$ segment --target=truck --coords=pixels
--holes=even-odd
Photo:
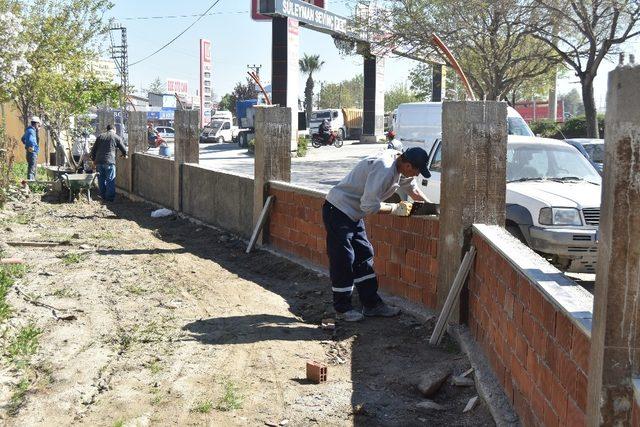
[[[229,111],[217,111],[212,117],[211,122],[205,126],[200,136],[200,143],[215,143],[234,142],[236,141],[240,130],[239,130],[238,126],[234,126],[232,113]]]
[[[318,128],[326,118],[330,122],[332,131],[336,131],[342,139],[359,139],[362,134],[363,126],[363,110],[354,108],[340,108],[338,109],[325,109],[313,111],[310,118],[309,131],[310,134],[318,133]]]
[[[249,100],[241,100],[236,102],[236,115],[239,131],[236,140],[239,146],[242,148],[248,147],[248,143],[255,137],[255,130],[254,126],[255,114],[255,106],[258,105],[258,99],[251,99]]]

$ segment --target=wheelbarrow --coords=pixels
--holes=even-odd
[[[86,189],[88,201],[92,201],[90,192],[99,173],[92,173],[86,174],[82,173],[78,174],[70,174],[66,173],[61,175],[61,180],[63,185],[68,189],[69,193],[69,202],[72,202],[75,194],[79,193],[81,190]]]

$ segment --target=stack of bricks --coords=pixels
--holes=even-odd
[[[535,285],[514,267],[482,237],[476,234],[472,239],[477,251],[474,267],[469,280],[469,327],[476,340],[480,343],[507,395],[511,400],[524,425],[544,425],[548,426],[569,425],[586,425],[587,387],[590,339],[555,303],[549,301]]]
[[[367,233],[375,251],[375,267],[381,289],[388,293],[399,296],[434,309],[437,303],[436,292],[438,240],[439,236],[439,222],[437,218],[425,217],[400,218],[389,215],[372,215],[366,218]],[[270,216],[268,230],[268,240],[270,245],[280,251],[301,258],[319,266],[328,267],[328,259],[326,253],[326,236],[322,220],[322,206],[325,197],[278,184],[277,188],[271,187],[269,193],[275,196],[276,200]]]

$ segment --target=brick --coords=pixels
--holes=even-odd
[[[529,295],[530,299],[530,312],[533,318],[542,323],[543,315],[543,302],[544,298],[540,292],[536,288],[532,288]]]
[[[532,346],[538,354],[544,355],[546,352],[546,339],[547,335],[545,330],[543,328],[538,322],[534,322],[533,326],[534,336],[534,340]]]
[[[576,365],[568,354],[561,350],[559,350],[556,355],[556,375],[561,383],[567,390],[570,395],[575,395],[575,390],[576,376],[578,369]]]
[[[571,398],[569,397],[567,407],[567,416],[566,423],[567,427],[584,427],[587,423],[586,416],[585,412],[581,410]]]
[[[553,410],[549,402],[545,402],[544,421],[544,423],[545,427],[559,427],[560,423],[558,417]]]
[[[514,404],[516,411],[518,414],[522,425],[527,426],[532,425],[533,416],[530,409],[529,402],[528,398],[524,394],[517,390],[514,390]]]
[[[406,265],[401,265],[401,276],[402,280],[409,284],[415,284],[416,280],[416,270]]]
[[[540,391],[538,387],[533,387],[531,397],[531,404],[532,412],[536,418],[540,421],[544,420],[545,398],[541,391]]]
[[[411,301],[422,304],[422,289],[419,287],[409,285],[405,287],[405,292],[404,297]]]
[[[571,355],[573,359],[576,363],[584,372],[588,372],[589,368],[589,364],[590,342],[589,338],[578,328],[573,328],[572,334]]]
[[[549,334],[554,335],[555,331],[556,314],[556,310],[550,302],[543,298],[543,304],[542,302],[543,310],[542,317],[541,321],[544,328]]]
[[[317,362],[311,361],[306,362],[306,376],[308,380],[316,384],[319,384],[327,381],[327,366],[323,364]]]
[[[522,331],[529,345],[533,347],[534,341],[534,332],[535,324],[532,318],[527,311],[524,311],[522,319]]]
[[[514,296],[510,291],[506,291],[505,296],[504,305],[504,309],[507,315],[508,319],[513,320],[514,316]]]
[[[543,358],[548,367],[552,370],[554,369],[556,361],[556,351],[558,351],[558,346],[553,337],[547,336],[545,353],[543,353]]]
[[[517,277],[518,289],[518,300],[523,306],[525,310],[529,310],[530,298],[530,291],[532,286],[528,279],[518,273]]]
[[[400,264],[394,262],[388,261],[386,263],[386,272],[387,276],[394,278],[396,278],[400,277]]]
[[[522,365],[526,365],[528,349],[528,346],[524,337],[524,336],[518,333],[516,336],[516,343],[515,354],[518,360]]]
[[[555,377],[553,380],[553,385],[551,391],[551,398],[550,402],[558,418],[561,425],[565,425],[564,424],[566,420],[567,402],[568,396],[567,391]]]
[[[517,299],[515,300],[514,301],[514,320],[516,327],[518,330],[522,330],[522,324],[524,307]]]
[[[556,339],[558,343],[565,351],[570,352],[571,350],[571,344],[573,328],[573,324],[564,313],[558,312],[556,316],[555,335]]]
[[[586,413],[587,403],[587,396],[588,378],[583,372],[579,371],[576,374],[576,381],[574,395],[571,396],[574,400],[577,405],[582,411]]]

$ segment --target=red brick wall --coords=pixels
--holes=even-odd
[[[639,390],[635,389],[635,385],[634,387],[634,401],[632,411],[632,427],[636,427],[640,426],[640,403],[638,400],[638,394]]]
[[[403,218],[386,215],[372,215],[366,219],[367,232],[375,252],[375,267],[381,289],[388,293],[400,296],[433,309],[436,307],[437,256],[439,231],[439,220],[432,218],[423,218],[419,217]],[[280,251],[299,257],[318,265],[328,268],[328,259],[326,253],[325,232],[322,220],[321,210],[324,200],[323,196],[278,185],[270,187],[270,194],[275,196],[276,200],[269,221],[268,234],[269,244]]]
[[[555,302],[550,302],[538,287],[514,267],[481,236],[476,233],[473,238],[473,243],[478,250],[469,281],[469,329],[484,350],[507,395],[511,400],[524,425],[567,426],[582,426],[586,425],[587,379],[590,339]]]

